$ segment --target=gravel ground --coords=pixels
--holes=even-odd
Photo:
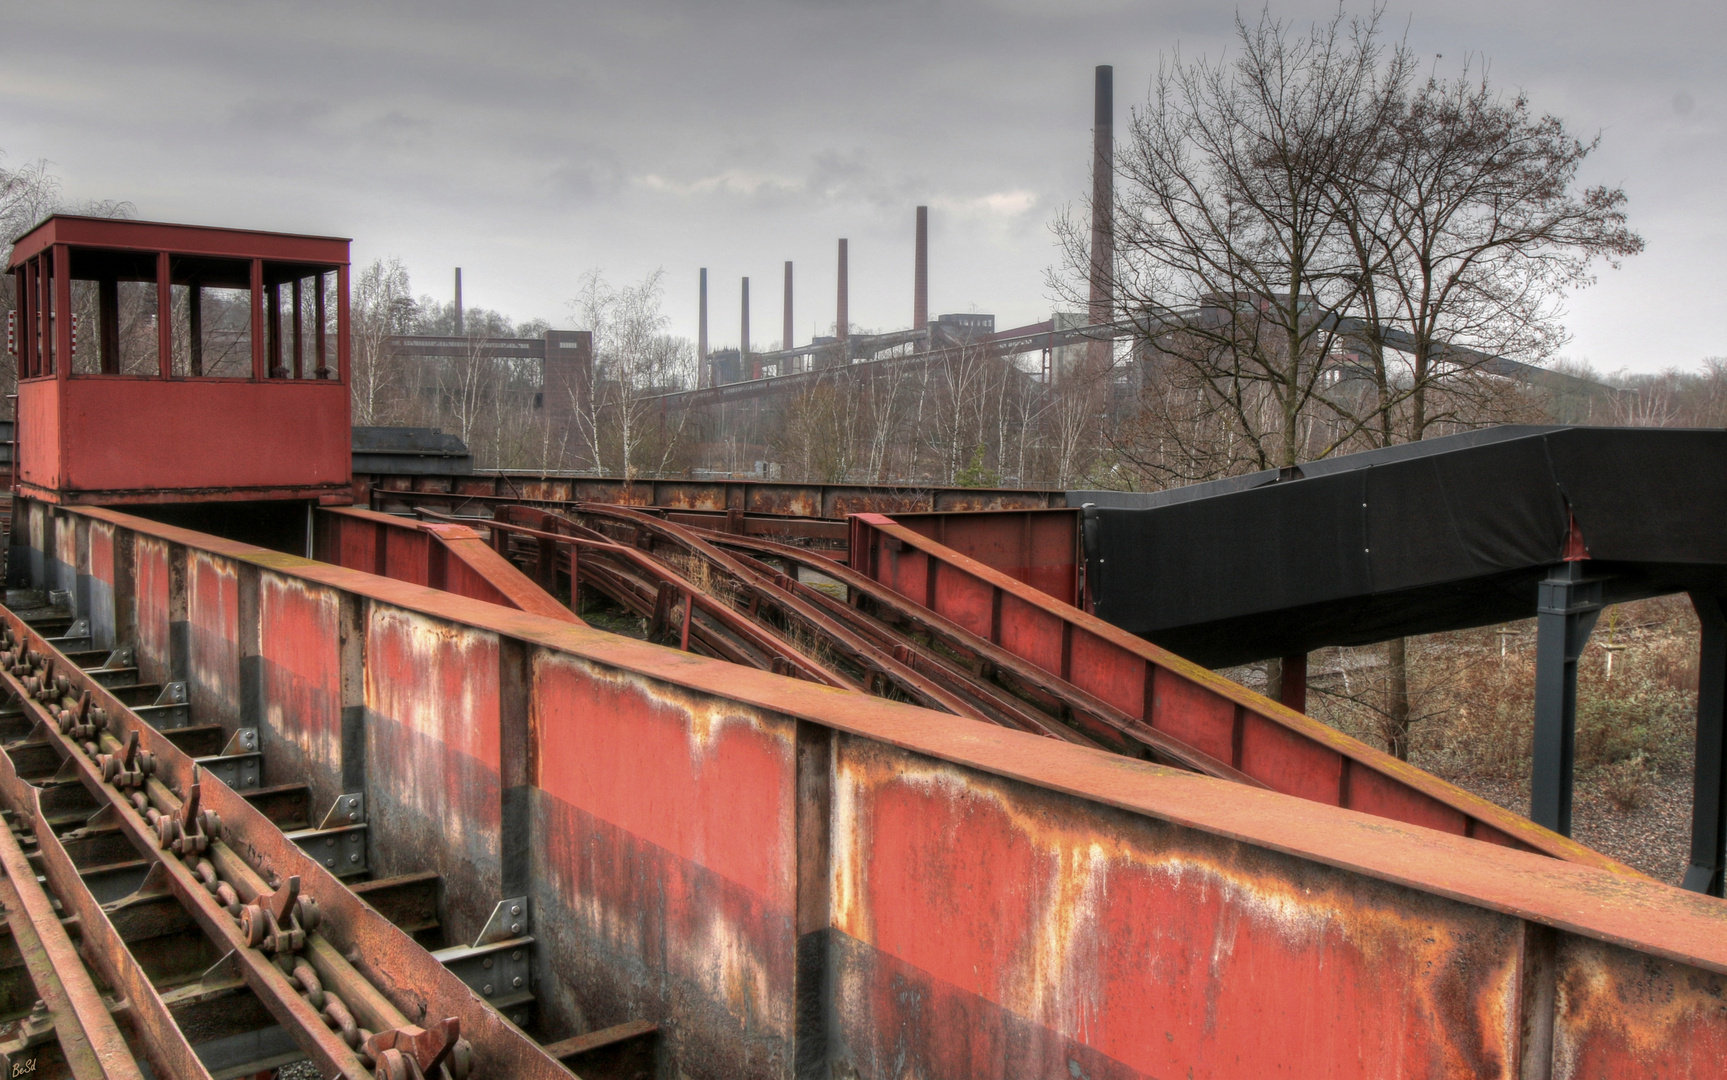
[[[1573,838],[1661,881],[1678,886],[1688,865],[1691,805],[1690,776],[1661,774],[1649,781],[1643,805],[1629,811],[1620,811],[1595,788],[1589,777],[1577,777],[1573,813]],[[1517,813],[1526,815],[1529,809],[1527,780],[1453,777],[1452,782]]]

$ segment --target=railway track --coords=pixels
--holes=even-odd
[[[1069,683],[1028,664],[933,612],[909,603],[851,568],[791,545],[690,527],[636,510],[588,502],[572,517],[530,506],[500,507],[495,520],[457,519],[422,510],[425,516],[489,526],[506,551],[538,576],[541,586],[555,593],[573,565],[579,581],[648,621],[648,635],[717,657],[917,704],[969,718],[1261,787],[1265,785],[1206,753],[1168,737]],[[843,599],[801,580],[800,570],[841,585]],[[574,564],[559,549],[576,550]]]
[[[525,898],[504,898],[476,941],[450,942],[439,917],[441,879],[431,872],[376,879],[367,869],[372,845],[362,794],[346,794],[317,814],[307,784],[266,785],[256,732],[194,721],[183,686],[141,683],[129,650],[91,650],[88,626],[57,607],[0,608],[0,805],[7,828],[0,831],[0,899],[6,923],[0,946],[0,1077],[265,1077],[287,1063],[309,1059],[323,1076],[396,1080],[572,1076],[650,1075],[653,1025],[637,1024],[539,1045],[531,973],[534,942]]]

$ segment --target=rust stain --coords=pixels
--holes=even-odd
[[[1314,1033],[1302,1029],[1329,1014],[1325,1033],[1340,1061],[1359,1058],[1366,1075],[1513,1075],[1518,982],[1515,922],[1451,905],[1405,906],[1381,890],[1360,891],[1342,876],[1301,870],[1279,875],[1276,863],[1123,820],[1120,830],[1053,812],[1046,798],[1027,798],[1009,784],[875,749],[844,757],[836,782],[833,923],[838,930],[930,972],[937,979],[1148,1073],[1183,1067],[1225,1075],[1255,1076],[1253,1069],[1222,1065],[1257,1057],[1243,1043],[1279,1047],[1264,1063],[1280,1059]],[[1273,992],[1311,999],[1308,1006],[1275,1007],[1253,997]],[[1169,1039],[1145,1039],[1147,1032],[1168,1028]],[[1247,1022],[1270,1028],[1241,1037]]]

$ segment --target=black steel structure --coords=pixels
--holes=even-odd
[[[1506,426],[1151,494],[1069,491],[1068,506],[1081,505],[1089,598],[1099,616],[1200,663],[1217,667],[1405,636],[1538,617],[1538,654],[1532,818],[1556,831],[1569,832],[1577,662],[1602,606],[1650,596],[1687,592],[1703,622],[1692,865],[1685,886],[1721,895],[1727,764],[1723,757],[1727,677],[1727,529],[1727,430]]]

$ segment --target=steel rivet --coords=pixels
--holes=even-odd
[[[336,842],[334,837],[327,837],[326,840],[326,847],[334,847]]]
[[[360,861],[360,857],[358,853],[353,853],[355,854],[350,854],[349,859],[351,863],[356,863],[356,864]]]
[[[519,905],[512,905],[510,912],[511,915],[519,915],[521,912]]]
[[[327,868],[334,868],[334,859],[326,859],[324,862]]]
[[[518,961],[522,959],[522,954],[521,950],[513,950],[511,958],[514,960]]]
[[[486,996],[492,996],[494,992],[493,986],[490,983],[483,986],[483,994]]]
[[[522,928],[521,924],[517,923],[511,925],[511,934],[518,934],[521,932]]]
[[[519,988],[523,985],[523,979],[518,976],[513,979],[512,987]]]
[[[493,965],[493,958],[488,957],[483,960],[483,968],[490,969]]]

